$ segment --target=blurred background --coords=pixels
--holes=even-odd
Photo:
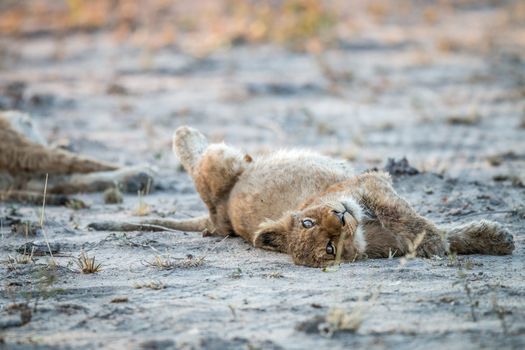
[[[282,147],[306,147],[353,161],[358,169],[383,166],[389,157],[405,157],[419,169],[457,176],[465,176],[523,186],[525,167],[525,1],[518,0],[363,1],[277,0],[271,1],[211,0],[22,0],[1,0],[0,5],[0,109],[18,109],[32,114],[50,143],[108,160],[126,163],[149,162],[170,174],[177,165],[171,153],[171,134],[176,127],[185,123],[201,129],[214,141],[226,141],[255,154]]]

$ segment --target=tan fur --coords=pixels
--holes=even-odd
[[[254,158],[224,144],[207,146],[206,140],[200,132],[188,127],[181,127],[175,133],[174,148],[182,163],[194,180],[196,188],[209,210],[209,220],[215,234],[222,235],[236,234],[258,247],[290,254],[296,264],[310,266],[327,266],[334,262],[337,256],[344,261],[353,261],[364,257],[381,258],[411,254],[422,257],[442,256],[450,251],[462,254],[510,254],[514,248],[512,236],[498,224],[487,221],[476,222],[451,228],[447,231],[437,228],[432,222],[421,216],[402,198],[393,189],[390,176],[382,172],[369,172],[356,176],[346,162],[328,158],[312,152],[300,151],[280,151],[268,156]],[[188,227],[178,222],[169,228],[183,230]],[[112,229],[126,229],[125,225],[113,224]],[[203,228],[197,224],[191,228]]]
[[[117,169],[116,166],[91,159],[87,157],[79,156],[63,150],[49,148],[28,138],[12,125],[18,121],[16,119],[25,117],[25,115],[11,112],[9,113],[0,113],[0,169],[8,172],[12,174],[24,173],[39,174],[61,174],[84,173],[113,170]]]
[[[20,112],[11,111],[7,112],[0,112],[0,188],[4,200],[31,201],[43,193],[45,174],[49,174],[48,187],[48,193],[66,194],[71,193],[101,191],[109,187],[114,187],[117,182],[135,181],[139,176],[146,177],[151,176],[145,173],[144,167],[140,168],[120,168],[119,166],[72,153],[64,150],[48,147],[38,132],[29,116]],[[56,202],[60,203],[64,201],[64,197],[59,197]]]
[[[168,229],[187,231],[206,231],[210,232],[214,229],[208,216],[199,217],[185,220],[180,220],[152,219],[144,220],[137,224],[131,223],[120,223],[109,221],[88,224],[88,228],[95,230],[112,231],[137,231],[141,230],[150,231],[162,231]]]

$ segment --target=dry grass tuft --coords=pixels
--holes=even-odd
[[[151,182],[149,179],[147,184],[146,189],[142,190],[138,192],[139,201],[138,206],[133,212],[133,215],[138,216],[144,216],[148,215],[151,211],[151,209],[149,205],[144,201],[144,197],[149,194]]]
[[[164,289],[167,287],[166,286],[163,282],[159,281],[149,281],[147,282],[134,282],[133,284],[133,288],[138,289],[149,288],[147,289],[159,290]]]
[[[364,311],[362,307],[356,307],[352,312],[348,313],[342,309],[336,308],[330,310],[326,316],[326,322],[330,328],[326,329],[327,333],[334,333],[338,331],[354,332],[358,330],[364,320]]]
[[[265,275],[266,278],[275,279],[279,279],[284,278],[284,275],[280,272],[278,271],[274,271],[274,272],[269,273]]]
[[[330,337],[337,332],[357,332],[365,319],[366,312],[372,308],[380,293],[380,287],[377,290],[369,295],[366,303],[363,297],[360,297],[355,307],[349,312],[339,307],[335,307],[329,310],[327,314],[324,318],[324,321],[318,325],[318,331],[322,334]]]
[[[204,264],[204,260],[205,256],[196,259],[191,256],[192,255],[188,255],[186,258],[181,261],[177,263],[177,267],[184,268],[191,268],[198,267]]]
[[[414,259],[417,255],[417,249],[422,242],[426,235],[426,231],[424,231],[419,234],[415,237],[414,241],[406,240],[408,247],[408,252],[402,257],[400,261],[400,265],[404,265],[408,260]]]
[[[114,297],[111,301],[111,303],[124,303],[129,301],[129,298],[126,296],[116,296],[118,297]]]
[[[170,258],[168,257],[163,257],[160,255],[156,255],[153,261],[146,261],[145,263],[146,265],[154,267],[160,270],[171,270],[175,268],[176,266],[176,262]]]
[[[121,192],[118,188],[119,187],[108,188],[104,193],[104,203],[107,204],[121,204],[123,201],[123,196]]]
[[[24,249],[21,253],[14,256],[8,255],[7,265],[9,270],[15,270],[17,265],[26,265],[34,262],[33,258],[35,249],[35,246],[32,246],[30,254],[27,250],[28,245],[24,243]],[[26,224],[22,226],[25,228],[25,233],[26,241],[29,234],[29,226],[26,222]]]
[[[13,263],[25,265],[25,264],[29,264],[34,262],[33,257],[34,247],[30,254],[19,254],[13,257],[14,256],[8,255],[8,257],[9,261]]]
[[[66,204],[66,207],[75,210],[79,210],[89,208],[89,204],[79,199],[75,198],[69,198]]]
[[[160,270],[173,270],[179,268],[187,268],[198,267],[204,264],[204,257],[196,259],[193,256],[189,255],[184,259],[172,259],[168,257],[163,257],[160,255],[156,255],[153,261],[147,261],[146,264],[147,265],[154,267]]]
[[[42,233],[41,228],[39,223],[35,222],[25,221],[26,222],[21,221],[11,225],[11,231],[13,234],[24,235],[25,237],[32,236],[36,236]]]
[[[469,125],[467,126],[475,125],[479,124],[481,121],[481,117],[478,113],[474,112],[466,114],[459,114],[451,115],[446,118],[446,122],[451,125]]]
[[[229,236],[225,236],[223,239],[218,242],[203,255],[197,259],[193,255],[189,254],[183,259],[173,259],[169,256],[163,256],[162,254],[157,254],[152,261],[146,261],[145,265],[149,266],[154,267],[160,270],[170,270],[178,268],[193,268],[198,267],[204,264],[204,261],[208,254],[214,250],[224,242]],[[159,253],[159,251],[153,247],[148,246],[156,252]]]
[[[96,264],[95,259],[95,257],[89,257],[86,253],[82,252],[81,253],[79,257],[78,257],[76,261],[77,265],[82,273],[86,274],[90,274],[100,272],[101,270],[101,263]]]
[[[186,258],[180,259],[172,259],[169,255],[165,256],[161,254],[157,254],[152,261],[148,261],[144,262],[145,265],[156,268],[160,270],[171,270],[179,268],[191,268],[198,267],[204,264],[205,255],[199,258],[194,258],[194,256],[190,254],[187,255]],[[154,251],[159,252],[151,246],[150,246]]]
[[[396,256],[397,250],[391,251],[393,250],[389,248],[389,250],[388,259],[392,259]]]

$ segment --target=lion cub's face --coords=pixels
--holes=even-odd
[[[256,247],[286,252],[292,255],[294,262],[297,264],[315,267],[321,267],[331,265],[339,257],[344,261],[353,261],[360,252],[364,252],[365,246],[363,234],[359,225],[362,219],[362,211],[358,204],[351,198],[340,198],[331,196],[336,198],[322,198],[300,211],[286,214],[283,218],[275,222],[268,222],[261,225],[261,230],[257,233],[254,243]]]

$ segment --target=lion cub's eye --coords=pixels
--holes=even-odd
[[[315,224],[313,220],[309,219],[306,219],[302,220],[302,226],[307,229],[312,228]]]
[[[327,244],[326,249],[326,253],[330,255],[335,255],[336,253],[336,248],[332,241],[329,241]]]

